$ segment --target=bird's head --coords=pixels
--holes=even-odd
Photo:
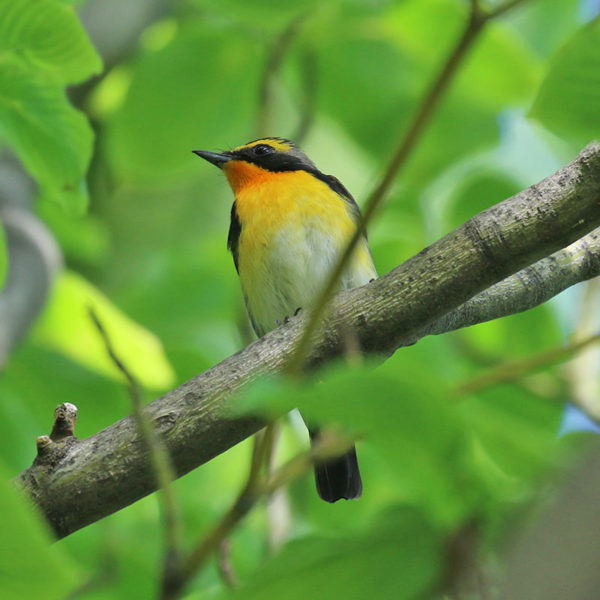
[[[317,169],[308,157],[290,141],[282,138],[262,138],[248,143],[229,151],[218,153],[201,150],[193,150],[194,153],[223,170],[235,194],[245,186],[259,184],[266,179],[270,173],[303,170],[313,171]]]

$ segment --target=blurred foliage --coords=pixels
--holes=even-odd
[[[143,385],[152,389],[163,389],[173,384],[175,379],[173,371],[164,354],[159,340],[150,332],[131,320],[109,301],[100,291],[76,274],[65,271],[55,284],[53,293],[43,314],[32,333],[32,338],[37,344],[54,349],[92,369],[125,382],[120,372],[108,356],[104,343],[90,317],[89,311],[93,310],[111,340],[115,338],[114,349],[118,356],[128,356],[127,366],[132,375]]]
[[[6,242],[4,229],[2,224],[0,220],[0,289],[1,289],[5,281],[8,268],[8,255],[6,246]]]
[[[301,145],[320,168],[339,177],[361,203],[377,180],[425,91],[463,28],[470,3],[465,0],[290,1],[174,0],[100,77],[72,91],[73,105],[64,90],[100,71],[100,61],[75,11],[103,1],[0,0],[0,137],[39,184],[36,210],[60,242],[67,265],[40,320],[8,362],[0,380],[0,467],[12,476],[32,463],[35,436],[49,432],[55,405],[69,400],[79,407],[78,437],[87,437],[131,412],[124,384],[108,361],[86,311],[94,306],[121,356],[147,389],[148,400],[220,361],[242,347],[245,321],[236,273],[225,245],[232,194],[220,173],[194,156],[190,150],[229,148],[256,137],[261,80],[271,52],[292,21],[300,23],[277,72],[270,75],[269,135],[289,137],[310,123]],[[559,345],[580,317],[580,303],[573,295],[567,314],[550,305],[404,348],[382,366],[334,364],[299,387],[278,379],[259,382],[237,398],[240,408],[281,413],[298,406],[306,417],[349,429],[360,436],[358,450],[365,488],[362,500],[328,506],[317,498],[311,476],[292,482],[284,497],[291,511],[289,521],[261,504],[232,535],[230,562],[242,585],[233,594],[224,586],[215,561],[194,580],[186,598],[433,598],[448,576],[448,544],[467,524],[476,523],[479,538],[472,553],[484,558],[483,579],[492,579],[522,512],[547,500],[559,475],[586,445],[587,437],[557,438],[563,402],[569,398],[569,381],[560,368],[451,401],[449,393],[459,383],[504,360],[525,357]],[[565,163],[598,131],[600,101],[598,22],[587,3],[574,0],[530,1],[489,25],[468,55],[378,219],[370,227],[370,243],[379,273],[386,272],[449,230]],[[151,496],[51,546],[38,517],[5,486],[1,490],[0,588],[4,598],[44,597],[89,599],[155,597],[160,572],[162,535],[156,499]],[[250,444],[245,442],[174,483],[188,548],[221,516],[246,478]],[[283,420],[278,464],[306,449],[307,435],[295,412]],[[275,517],[286,532],[281,550],[268,544]],[[6,263],[0,239],[0,274]]]
[[[318,600],[336,597],[359,600],[369,597],[375,592],[382,598],[394,598],[401,600],[415,598],[432,589],[440,560],[441,549],[435,532],[419,512],[405,507],[388,509],[378,522],[371,524],[365,532],[357,532],[347,538],[341,537],[330,539],[315,535],[290,542],[284,550],[262,569],[247,587],[232,595],[233,598],[250,599],[272,598],[287,599],[311,597]],[[399,539],[408,540],[403,544],[398,544]],[[397,586],[402,580],[402,587]]]
[[[600,137],[600,55],[596,50],[600,45],[600,18],[596,17],[591,23],[579,30],[555,53],[550,62],[550,66],[529,114],[537,119],[549,129],[559,135],[573,140],[577,143],[584,143],[591,138]]]
[[[82,82],[101,70],[101,60],[88,39],[83,28],[72,9],[54,0],[1,0],[0,5],[0,48],[2,52],[2,61],[0,65],[0,135],[7,141],[39,185],[42,193],[72,210],[80,212],[87,202],[85,177],[92,151],[92,131],[84,115],[73,108],[67,100],[64,90],[64,85]]]
[[[7,480],[6,469],[0,468],[0,511],[9,518],[2,519],[3,539],[0,551],[0,558],[2,562],[1,578],[3,596],[7,598],[25,598],[39,596],[51,598],[65,597],[77,582],[81,575],[75,561],[63,551],[58,551],[51,546],[51,535],[42,517],[32,511],[27,500]]]

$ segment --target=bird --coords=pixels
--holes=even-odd
[[[361,212],[350,193],[336,177],[322,173],[300,148],[287,138],[269,137],[255,140],[227,151],[217,152],[194,149],[194,153],[223,171],[234,194],[227,243],[239,277],[249,319],[256,334],[260,337],[277,327],[301,309],[311,309],[356,229]],[[355,447],[342,456],[315,464],[315,481],[318,494],[324,500],[332,503],[338,500],[359,498],[362,493],[362,483]],[[338,290],[362,286],[377,277],[367,238],[363,235],[356,246],[350,261],[339,281]],[[311,440],[319,439],[319,428],[308,426]]]

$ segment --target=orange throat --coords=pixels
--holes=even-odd
[[[235,195],[240,191],[246,187],[260,184],[273,175],[271,172],[261,168],[254,164],[239,160],[232,160],[225,164],[223,170]]]

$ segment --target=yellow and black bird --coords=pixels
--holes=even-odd
[[[222,153],[197,150],[193,152],[223,170],[234,193],[228,242],[239,277],[249,317],[257,335],[261,336],[276,327],[300,308],[306,309],[312,306],[355,230],[360,213],[354,199],[337,178],[322,173],[306,155],[290,141],[282,138],[262,138]],[[316,486],[320,497],[329,502],[361,497],[362,483],[354,447],[345,456],[315,465]],[[367,240],[364,236],[358,244],[352,258],[339,283],[339,290],[363,285],[377,276]],[[312,430],[311,439],[318,435],[318,430]]]

